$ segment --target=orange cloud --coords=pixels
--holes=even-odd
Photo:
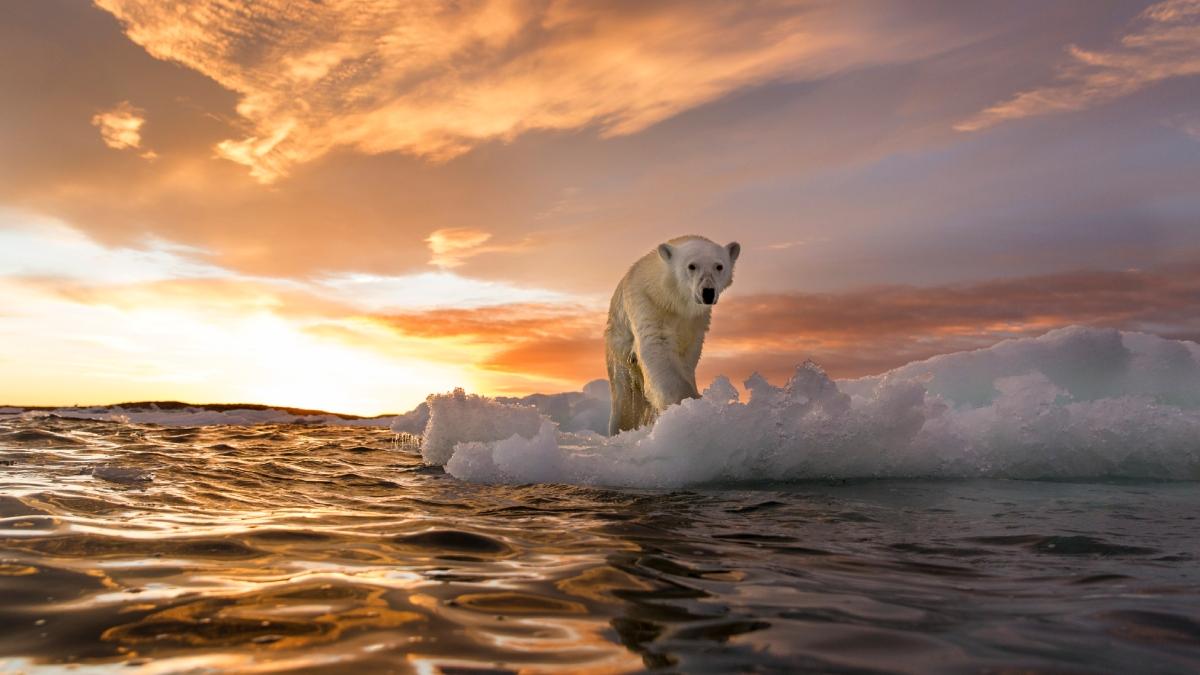
[[[717,310],[698,375],[703,382],[720,373],[741,379],[755,370],[774,378],[786,377],[798,363],[812,357],[838,378],[869,375],[945,352],[984,347],[1007,338],[1035,335],[1063,325],[1081,324],[1143,330],[1186,339],[1200,338],[1200,265],[1151,271],[1088,271],[964,285],[928,287],[889,286],[826,294],[790,293],[728,297]],[[529,393],[534,386],[568,388],[604,376],[602,333],[605,316],[602,310],[575,306],[526,304],[390,315],[373,319],[401,334],[416,337],[438,337],[477,346],[480,356],[475,366],[506,377],[490,382],[500,392]]]
[[[1075,324],[1143,330],[1186,339],[1200,338],[1200,266],[1181,266],[1148,271],[1084,271],[969,284],[928,287],[892,286],[825,294],[789,294],[731,297],[715,315],[713,329],[702,363],[702,376],[758,370],[769,376],[783,375],[804,358],[814,358],[839,378],[875,374],[908,362],[947,352],[983,347],[1007,338],[1035,335],[1056,327]]]
[[[529,393],[527,380],[532,376],[564,384],[563,388],[578,389],[588,381],[606,378],[604,362],[604,342],[601,335],[584,336],[577,335],[569,337],[551,337],[529,341],[501,350],[480,364],[481,368],[499,373],[522,376],[520,380],[505,388],[505,393],[523,394]]]
[[[432,338],[477,347],[479,351],[475,366],[492,374],[488,384],[498,393],[530,393],[540,388],[544,391],[576,389],[589,380],[604,377],[604,357],[602,337],[605,319],[604,313],[596,309],[575,305],[526,303],[468,309],[450,309],[376,316],[373,320],[407,337]]]
[[[560,130],[595,125],[606,135],[629,134],[736,89],[777,77],[814,77],[895,52],[895,40],[873,34],[867,21],[850,21],[846,10],[826,1],[766,0],[749,5],[715,2],[619,3],[525,2],[518,0],[481,0],[449,4],[434,0],[399,3],[334,0],[297,6],[283,0],[164,3],[148,0],[97,0],[97,5],[119,18],[128,37],[155,57],[183,63],[242,96],[237,108],[246,132],[216,145],[219,156],[246,166],[259,181],[273,182],[296,166],[344,146],[368,153],[398,151],[439,161],[449,159],[491,139],[507,140],[533,129]]]
[[[448,228],[433,231],[426,240],[432,254],[430,264],[438,267],[449,268],[460,266],[465,259],[479,253],[481,246],[491,238],[491,233],[469,228]]]
[[[123,310],[136,310],[142,308],[183,308],[193,315],[216,314],[248,314],[256,312],[269,312],[276,315],[300,319],[320,319],[353,317],[357,312],[350,304],[318,296],[300,287],[290,287],[269,281],[231,278],[194,278],[168,279],[133,283],[101,284],[47,277],[16,279],[30,289],[82,305],[111,307]]]
[[[1200,3],[1196,0],[1167,0],[1148,7],[1138,18],[1137,27],[1122,37],[1117,47],[1103,51],[1090,51],[1073,44],[1067,48],[1072,60],[1061,68],[1057,82],[1020,93],[1008,100],[997,104],[955,125],[957,131],[974,131],[987,128],[1008,120],[1055,113],[1075,111],[1112,101],[1169,78],[1200,75]]]
[[[135,107],[128,101],[123,101],[110,110],[98,112],[91,120],[92,124],[99,129],[102,139],[107,146],[118,150],[131,149],[137,149],[141,147],[141,128],[145,122],[144,111]],[[144,151],[141,156],[148,159],[153,159],[157,155],[152,151]]]
[[[0,327],[23,336],[14,349],[30,354],[48,388],[40,394],[48,401],[69,382],[91,402],[135,398],[239,399],[362,412],[408,408],[428,392],[462,385],[488,394],[522,394],[571,390],[604,375],[603,307],[575,302],[538,302],[369,314],[352,289],[333,292],[318,285],[267,279],[229,278],[184,278],[93,284],[75,278],[0,277],[9,295],[20,299]],[[1061,325],[1080,324],[1144,330],[1186,340],[1200,338],[1200,264],[1144,271],[1085,271],[963,285],[927,287],[888,286],[833,293],[732,295],[717,309],[698,375],[703,382],[720,373],[739,379],[757,371],[778,380],[809,357],[840,378],[868,375],[941,353],[983,347],[1007,338],[1038,334]],[[9,380],[26,392],[30,379],[18,368]]]
[[[523,303],[464,309],[439,309],[420,312],[387,314],[375,317],[377,321],[409,335],[478,339],[486,338],[497,343],[510,343],[536,337],[557,336],[592,329],[597,333],[603,330],[603,314],[580,306],[537,303]]]
[[[445,269],[461,266],[467,259],[486,253],[527,251],[536,241],[536,237],[528,236],[515,243],[505,244],[487,244],[493,238],[491,233],[473,228],[446,228],[433,231],[425,240],[432,254],[428,264]]]

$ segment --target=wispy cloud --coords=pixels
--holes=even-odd
[[[479,347],[476,368],[493,373],[491,385],[499,391],[527,393],[536,389],[569,389],[578,387],[588,380],[604,376],[603,333],[605,314],[601,308],[573,303],[515,303],[504,305],[466,309],[447,309],[379,315],[372,319],[404,336],[446,339]]]
[[[363,311],[378,312],[400,309],[423,310],[437,307],[448,308],[473,308],[520,303],[557,303],[579,301],[580,297],[559,291],[498,281],[476,279],[445,270],[402,275],[344,274],[324,277],[314,281],[309,285],[316,293],[349,302]]]
[[[807,240],[789,240],[785,241],[782,241],[770,243],[763,246],[766,250],[786,250],[801,246],[805,246],[810,242]],[[824,237],[822,240],[826,240]]]
[[[463,265],[468,259],[485,253],[514,252],[528,250],[536,243],[536,236],[527,236],[518,241],[510,243],[491,243],[493,234],[474,228],[446,228],[433,231],[425,240],[431,252],[430,265],[446,270]]]
[[[1106,50],[1090,51],[1074,44],[1067,48],[1070,60],[1061,67],[1054,83],[1020,93],[955,125],[958,131],[976,131],[1010,120],[1085,109],[1123,97],[1166,79],[1200,75],[1200,0],[1167,0],[1150,6],[1142,13],[1116,46]]]
[[[98,112],[93,116],[91,121],[99,130],[103,141],[108,147],[120,150],[132,149],[136,150],[142,147],[141,129],[145,122],[144,111],[135,107],[128,101],[123,101],[111,109]],[[147,159],[154,159],[157,155],[153,151],[145,150],[140,155]]]
[[[151,237],[144,238],[135,245],[106,246],[60,220],[31,216],[19,211],[0,209],[0,279],[34,279],[78,300],[91,303],[107,297],[131,306],[156,297],[187,302],[202,297],[216,302],[223,293],[228,296],[222,303],[232,307],[310,307],[337,308],[333,314],[421,311],[432,307],[468,309],[517,303],[541,303],[545,304],[591,302],[590,298],[554,290],[474,278],[445,270],[402,275],[345,273],[298,279],[275,276],[242,274],[212,262],[212,251]],[[504,251],[522,244],[494,247]]]
[[[25,361],[39,365],[45,402],[65,391],[90,391],[88,401],[185,396],[215,400],[249,396],[252,400],[358,411],[394,410],[409,407],[432,390],[463,385],[493,394],[573,389],[603,375],[604,303],[591,298],[474,280],[445,271],[398,277],[357,275],[308,280],[245,276],[202,262],[203,252],[159,242],[142,249],[106,248],[57,223],[32,223],[21,229],[11,225],[0,234],[0,282],[0,289],[11,299],[0,319],[0,332]],[[730,295],[716,314],[699,373],[702,381],[723,373],[739,379],[756,370],[773,377],[785,375],[799,362],[812,357],[838,377],[868,375],[943,352],[975,348],[1073,323],[1143,330],[1190,339],[1200,338],[1200,265],[1141,271],[1087,271],[961,285],[877,287],[838,292]],[[0,383],[0,398],[25,398],[34,367],[9,364]],[[60,354],[71,354],[100,368],[84,374],[61,365]],[[113,262],[86,277],[73,272],[107,258]],[[129,387],[129,371],[149,388]]]
[[[803,358],[815,358],[836,375],[847,377],[875,374],[910,361],[952,351],[984,347],[1006,338],[1035,335],[1056,327],[1078,324],[1147,331],[1191,339],[1200,339],[1200,265],[1141,271],[1085,271],[965,284],[923,287],[887,286],[823,294],[790,293],[732,297],[715,318],[712,338],[706,345],[707,373],[759,371],[782,375]]]
[[[446,271],[405,276],[341,275],[306,280],[244,275],[206,262],[206,251],[152,239],[138,248],[102,245],[61,222],[0,211],[0,294],[9,299],[0,318],[0,339],[22,359],[0,363],[0,400],[33,403],[110,402],[117,399],[188,398],[195,400],[250,400],[360,412],[409,409],[430,392],[460,386],[494,391],[545,380],[510,374],[487,365],[498,348],[465,336],[466,328],[455,312],[488,312],[487,307],[509,306],[518,298],[553,314],[557,305],[574,307],[581,299],[561,293],[463,277]],[[402,335],[375,318],[381,312],[422,314],[437,305],[442,313],[424,317],[425,325],[408,324]],[[506,322],[540,335],[536,310],[495,322],[492,330],[502,330]],[[504,317],[507,310],[495,309],[492,316]]]
[[[432,255],[429,264],[442,268],[452,268],[462,265],[465,259],[482,252],[481,247],[493,236],[489,233],[481,230],[466,228],[448,228],[436,230],[430,234],[426,240]]]
[[[31,217],[19,212],[0,209],[0,277],[37,277],[80,280],[96,285],[148,282],[176,278],[212,278],[229,275],[228,271],[208,262],[209,252],[152,237],[142,239],[137,246],[113,247],[103,246],[80,231],[54,219]]]
[[[722,302],[706,345],[698,376],[705,381],[720,373],[740,379],[757,370],[771,377],[786,377],[797,364],[812,357],[839,378],[869,375],[945,352],[985,347],[1007,338],[1036,335],[1064,325],[1079,324],[1149,331],[1186,339],[1200,339],[1200,266],[1145,271],[1087,271],[962,285],[925,287],[891,286],[824,294],[789,293],[736,296]],[[406,337],[442,336],[477,347],[476,367],[507,376],[492,385],[528,391],[531,386],[576,386],[603,375],[603,309],[583,305],[526,303],[455,310],[435,310],[381,315],[372,319]]]
[[[895,38],[868,34],[875,27],[847,20],[849,11],[827,0],[758,0],[746,3],[680,1],[645,3],[479,0],[456,3],[427,0],[399,3],[337,0],[299,5],[283,0],[244,3],[239,0],[165,5],[154,0],[96,0],[124,23],[127,36],[155,57],[185,64],[242,96],[237,111],[245,123],[245,134],[218,144],[218,155],[247,166],[261,182],[275,181],[296,166],[343,146],[369,153],[400,151],[437,161],[450,159],[488,140],[508,140],[531,129],[562,130],[594,125],[607,135],[629,134],[744,86],[779,77],[809,77],[849,67],[895,47]]]
[[[1200,141],[1200,115],[1175,115],[1168,122],[1169,126],[1182,132],[1197,141]]]

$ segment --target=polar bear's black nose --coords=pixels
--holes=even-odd
[[[714,288],[703,288],[701,294],[703,303],[711,305],[715,303],[716,295]]]

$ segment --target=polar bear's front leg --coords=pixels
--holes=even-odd
[[[621,431],[635,429],[642,423],[647,405],[642,390],[642,379],[636,365],[630,362],[628,357],[622,358],[609,348],[607,358],[611,403],[608,429],[611,437]]]
[[[688,398],[698,398],[699,394],[694,383],[694,376],[689,376],[683,362],[676,349],[673,336],[669,335],[661,326],[640,324],[635,332],[636,340],[636,352],[645,378],[644,389],[646,397],[658,414],[669,406]]]
[[[695,391],[699,392],[696,381],[696,371],[701,354],[704,340],[703,332],[699,337],[691,342],[684,354],[683,358],[684,372]]]

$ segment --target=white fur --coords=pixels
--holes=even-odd
[[[711,289],[713,305],[732,282],[733,268],[741,247],[736,243],[721,246],[703,237],[685,236],[670,240],[634,263],[618,285],[612,298],[606,331],[606,358],[612,401],[609,431],[613,434],[649,423],[668,406],[699,395],[695,379],[695,371],[710,322],[712,304],[704,304],[704,289]]]

